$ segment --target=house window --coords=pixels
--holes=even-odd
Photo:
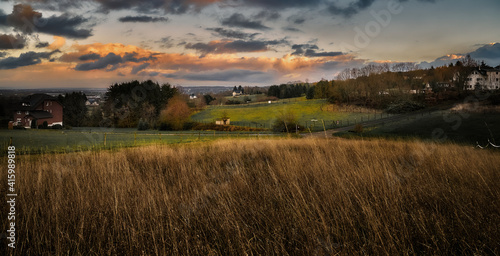
[[[17,111],[17,114],[20,115],[21,113],[21,111]]]
[[[25,114],[28,115],[29,115],[29,111],[26,111]]]
[[[497,83],[499,80],[499,78],[496,78]]]
[[[18,123],[21,122],[21,118],[17,118],[17,121]]]

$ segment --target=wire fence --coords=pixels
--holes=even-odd
[[[397,115],[390,114],[384,113],[367,113],[359,112],[358,114],[352,117],[348,118],[343,118],[321,119],[311,118],[306,120],[303,119],[297,123],[300,126],[296,129],[302,130],[321,131],[325,129],[334,129],[351,126],[360,123],[377,120],[389,118]],[[236,121],[230,120],[230,125],[253,128],[258,129],[262,129],[271,130],[276,120],[275,118],[270,120],[260,121]],[[215,124],[216,121],[199,120],[193,119],[193,121],[204,124]]]

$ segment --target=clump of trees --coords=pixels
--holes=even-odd
[[[78,127],[82,126],[86,126],[88,123],[88,119],[87,114],[88,110],[86,104],[87,98],[85,94],[81,92],[74,92],[70,93],[66,93],[64,96],[60,95],[58,97],[58,101],[62,104],[64,109],[63,114],[63,119],[66,126]]]
[[[191,110],[186,102],[180,95],[176,95],[168,101],[165,109],[161,111],[160,118],[160,130],[183,130],[184,126],[188,121],[191,113]]]
[[[128,128],[137,127],[141,119],[151,127],[155,127],[159,118],[161,112],[172,98],[178,94],[178,89],[167,83],[160,86],[158,83],[149,80],[144,82],[134,81],[111,85],[105,95],[105,101],[102,107],[103,117],[109,121],[107,125],[118,127],[124,127]]]
[[[309,88],[309,84],[282,84],[280,85],[276,85],[270,86],[268,90],[267,95],[271,97],[276,97],[280,99],[285,99],[290,98],[299,97],[303,96],[307,92]]]
[[[296,114],[293,111],[289,110],[285,110],[280,112],[279,112],[272,126],[272,130],[276,132],[281,132],[292,133],[298,130],[302,130],[302,129],[299,125],[298,119]]]

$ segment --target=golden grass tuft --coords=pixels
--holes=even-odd
[[[455,145],[383,140],[358,141],[335,139],[325,141],[304,139],[270,139],[266,140],[231,140],[180,146],[149,146],[110,152],[105,151],[54,155],[21,156],[18,160],[18,240],[16,249],[6,252],[15,255],[356,255],[409,255],[500,254],[500,153]],[[1,183],[7,183],[3,174]]]

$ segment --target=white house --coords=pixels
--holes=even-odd
[[[499,67],[494,69],[490,68],[487,69],[483,68],[479,68],[475,70],[467,77],[466,84],[466,89],[469,90],[481,89],[488,90],[496,90],[500,89],[500,71]]]

